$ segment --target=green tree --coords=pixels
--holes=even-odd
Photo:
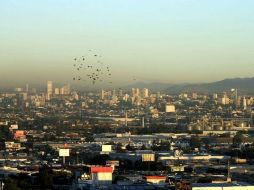
[[[116,148],[116,152],[121,153],[127,152],[121,147],[123,146],[122,143],[117,143]]]
[[[245,137],[242,133],[238,133],[234,136],[233,140],[233,144],[234,146],[238,146],[245,141]]]
[[[40,169],[39,173],[38,180],[40,184],[41,188],[45,189],[49,189],[52,188],[53,182],[53,172],[49,167],[45,166],[44,167]]]
[[[12,179],[8,179],[5,181],[4,188],[2,189],[7,190],[20,190],[22,189],[18,187],[17,183],[18,182]]]
[[[190,142],[190,146],[193,148],[200,148],[201,144],[202,144],[201,140],[199,136],[191,136]]]
[[[90,164],[95,165],[105,165],[107,160],[111,159],[110,158],[109,155],[103,154],[101,155],[96,155],[90,160]]]

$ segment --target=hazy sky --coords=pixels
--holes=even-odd
[[[86,54],[90,48],[103,56],[103,61],[111,66],[115,83],[132,83],[133,75],[139,81],[176,83],[187,82],[206,82],[235,77],[254,77],[254,0],[248,0],[0,0],[0,86],[7,83],[24,83],[28,82],[37,83],[50,79],[57,82],[72,82],[73,70],[72,71],[73,57]]]

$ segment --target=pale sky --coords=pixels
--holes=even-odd
[[[188,82],[192,83],[216,81],[226,78],[243,77],[254,77],[254,0],[248,0],[110,0],[0,0],[0,85],[30,83],[42,83],[49,79],[56,82],[73,83],[72,78],[75,73],[72,68],[74,57],[86,55],[90,48],[103,56],[102,60],[112,68],[112,81],[116,84],[122,84],[133,83],[133,77],[137,78],[137,81],[176,83]]]

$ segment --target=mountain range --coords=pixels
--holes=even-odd
[[[230,89],[234,88],[238,89],[239,92],[243,93],[247,93],[254,94],[254,77],[250,78],[238,78],[226,79],[219,81],[207,83],[191,84],[192,83],[178,84],[157,83],[137,83],[123,87],[126,89],[135,88],[147,88],[153,91],[161,91],[169,93],[191,92],[196,91],[194,92],[208,93],[219,92],[230,91]]]

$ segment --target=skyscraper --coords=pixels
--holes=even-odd
[[[60,93],[60,89],[59,88],[55,88],[55,95],[59,95]]]
[[[132,97],[136,97],[140,96],[140,92],[139,88],[132,88]]]
[[[243,100],[243,109],[246,110],[247,108],[247,101],[244,95]]]
[[[26,84],[26,92],[29,92],[29,84]]]
[[[69,84],[65,85],[63,88],[64,90],[64,94],[67,95],[71,93],[70,86]]]
[[[149,97],[149,90],[146,88],[144,88],[143,91],[143,98],[145,98]]]
[[[231,89],[231,99],[232,103],[236,106],[238,106],[238,90],[236,89]]]
[[[47,81],[47,99],[50,100],[53,94],[53,82],[51,81]]]
[[[105,96],[105,92],[102,88],[101,93],[101,99],[104,100]]]

